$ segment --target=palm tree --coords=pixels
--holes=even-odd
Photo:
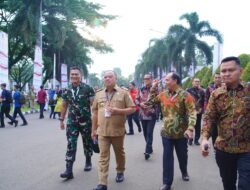
[[[208,21],[199,21],[198,13],[194,12],[189,14],[185,14],[180,17],[180,21],[181,20],[185,19],[190,27],[186,27],[182,25],[174,25],[170,27],[167,35],[166,40],[171,47],[169,50],[170,60],[179,67],[179,70],[184,67],[190,68],[193,64],[193,71],[195,72],[197,62],[196,61],[196,56],[199,51],[201,55],[203,55],[206,61],[206,64],[210,64],[213,59],[212,49],[206,42],[201,40],[201,38],[206,36],[209,37],[215,37],[217,41],[221,43],[223,42],[222,35],[216,30],[211,27]]]

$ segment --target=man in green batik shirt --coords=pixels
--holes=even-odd
[[[163,120],[164,122],[161,131],[162,140],[163,148],[163,184],[159,190],[170,190],[173,181],[174,173],[174,159],[173,152],[174,148],[175,148],[182,176],[183,181],[189,181],[189,177],[187,169],[188,153],[187,140],[186,136],[191,139],[193,136],[193,132],[196,121],[196,112],[194,100],[192,96],[187,92],[180,87],[180,78],[178,74],[172,72],[166,75],[166,82],[167,90],[157,95],[156,90],[155,91],[158,81],[155,81],[150,91],[150,95],[149,100],[141,106],[151,106],[160,102],[163,115]]]
[[[66,131],[67,140],[68,142],[66,156],[66,171],[60,175],[62,178],[73,179],[73,173],[72,169],[76,154],[77,146],[77,140],[80,132],[81,133],[84,149],[84,153],[86,158],[86,162],[85,166],[84,171],[88,171],[92,170],[91,157],[93,153],[92,147],[91,128],[92,125],[91,120],[91,112],[90,108],[92,104],[95,94],[93,88],[92,88],[86,84],[81,82],[81,77],[82,77],[80,69],[76,67],[72,67],[70,73],[71,84],[68,89],[64,92],[62,96],[63,100],[61,112],[60,123],[61,130],[65,128],[64,121],[67,110],[69,107],[68,113],[68,117]]]

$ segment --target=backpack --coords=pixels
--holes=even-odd
[[[26,99],[24,94],[22,93],[20,93],[19,103],[22,105],[24,105],[26,103]]]
[[[13,104],[13,100],[12,95],[10,91],[6,90],[6,102],[11,104],[12,102]]]

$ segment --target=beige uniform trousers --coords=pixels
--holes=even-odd
[[[125,160],[124,143],[124,135],[122,136],[112,137],[98,136],[99,146],[100,150],[99,157],[99,171],[98,169],[99,184],[106,185],[107,185],[108,179],[108,173],[110,157],[110,146],[112,145],[115,153],[117,168],[116,166],[117,173],[121,173],[124,172],[125,168]]]

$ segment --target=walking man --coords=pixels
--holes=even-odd
[[[223,184],[224,190],[249,190],[250,186],[250,85],[244,83],[239,79],[243,70],[240,65],[240,60],[236,57],[226,57],[221,61],[220,72],[222,79],[226,86],[219,87],[211,94],[203,120],[202,139],[201,148],[203,156],[207,156],[209,151],[205,148],[209,143],[208,139],[211,135],[212,128],[214,127],[213,123],[217,123],[218,133],[215,143],[215,154],[217,165],[218,165]],[[236,188],[236,181],[238,181],[238,188]]]
[[[26,126],[28,124],[27,121],[24,116],[21,110],[22,105],[20,101],[21,94],[19,90],[20,86],[19,88],[19,85],[14,85],[14,93],[13,97],[14,101],[14,108],[13,119],[15,120],[18,113],[21,118],[23,122],[21,126]],[[12,125],[13,123],[14,122],[10,122],[8,123]]]
[[[140,105],[140,119],[142,124],[144,139],[145,137],[146,145],[144,155],[146,160],[148,160],[153,152],[153,134],[156,121],[157,113],[157,105],[147,106],[143,106],[143,103],[147,101],[149,97],[150,91],[150,89],[152,85],[153,79],[151,74],[147,74],[145,75],[144,76],[144,85],[140,90],[140,91],[137,96],[136,101],[136,103],[139,107]]]
[[[133,123],[133,119],[134,120],[138,128],[138,132],[141,132],[141,127],[139,119],[139,106],[136,106],[136,111],[133,113],[127,116],[129,128],[129,133],[126,134],[129,135],[134,135]],[[130,82],[129,85],[129,93],[133,101],[135,101],[136,97],[138,93],[138,91],[136,87],[135,88],[135,84],[134,82]]]
[[[1,98],[2,103],[1,108],[0,117],[1,121],[1,125],[0,127],[3,128],[5,127],[4,119],[4,115],[11,120],[11,122],[15,124],[15,128],[18,124],[18,121],[14,119],[10,115],[11,104],[13,100],[12,97],[11,92],[6,89],[6,83],[2,83],[1,86],[2,91]]]
[[[99,161],[99,167],[98,174],[99,178],[97,187],[93,190],[107,190],[108,176],[109,163],[110,157],[110,147],[112,144],[115,154],[117,167],[116,168],[117,172],[116,181],[118,184],[124,180],[125,162],[124,142],[125,130],[126,115],[132,114],[135,110],[135,106],[128,92],[122,88],[116,85],[116,76],[114,71],[109,70],[104,73],[104,82],[105,88],[97,92],[92,108],[93,115],[92,122],[92,137],[95,141],[98,135],[99,146],[100,150]]]
[[[174,173],[174,158],[173,151],[175,147],[175,149],[179,163],[183,181],[189,181],[189,177],[187,169],[188,155],[187,139],[184,137],[192,138],[193,134],[194,127],[196,120],[196,112],[194,100],[192,96],[187,92],[180,87],[180,76],[173,72],[166,75],[166,82],[167,90],[157,95],[156,91],[157,81],[153,84],[151,89],[151,93],[150,97],[148,101],[144,103],[144,106],[148,106],[160,103],[162,107],[163,117],[164,122],[161,131],[162,140],[163,148],[163,184],[160,190],[170,190],[173,181]]]
[[[65,128],[64,122],[67,110],[68,110],[68,117],[67,122],[66,133],[68,144],[67,143],[66,162],[66,171],[60,175],[62,179],[63,178],[72,179],[73,177],[73,172],[72,170],[76,155],[77,147],[77,141],[80,132],[83,142],[84,152],[86,159],[84,171],[90,171],[92,168],[91,157],[93,153],[92,147],[91,130],[91,112],[90,107],[93,101],[95,94],[93,88],[86,84],[81,82],[82,75],[81,70],[77,67],[73,67],[70,71],[70,77],[71,83],[68,89],[67,88],[62,96],[63,100],[61,109],[60,124],[61,129]]]
[[[195,105],[197,113],[197,117],[195,127],[195,131],[194,144],[196,145],[200,145],[199,140],[200,139],[201,123],[202,115],[204,111],[204,102],[205,94],[203,89],[201,88],[200,87],[200,79],[198,78],[194,78],[192,83],[193,87],[186,90],[193,96],[193,97],[195,101]],[[189,145],[192,145],[193,141],[193,139],[189,139]]]
[[[40,91],[39,89],[37,97],[40,108],[40,117],[38,118],[42,119],[44,118],[44,114],[43,114],[46,102],[47,96],[47,94],[45,90],[44,91],[44,86],[40,86]]]

